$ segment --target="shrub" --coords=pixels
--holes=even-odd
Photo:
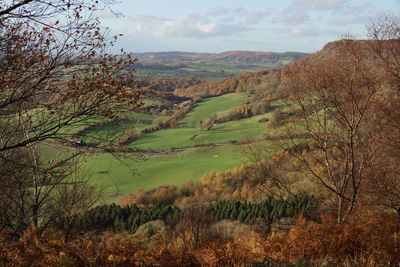
[[[362,265],[374,266],[378,264],[386,264],[389,266],[394,266],[400,262],[400,253],[398,253],[400,246],[399,230],[400,231],[399,217],[392,214],[379,214],[375,213],[362,216],[341,224],[337,224],[335,218],[327,215],[322,217],[322,222],[320,223],[306,221],[303,217],[299,217],[295,226],[287,233],[279,233],[271,235],[268,239],[266,244],[269,258],[284,262],[294,262],[297,260],[305,260],[316,262],[327,259],[336,264],[340,264],[349,259],[354,262],[361,261],[365,261]]]
[[[123,137],[120,139],[119,144],[122,145],[127,145],[133,142],[144,135],[143,131],[137,128],[132,129],[126,130],[122,133],[122,135]]]
[[[270,121],[270,125],[271,127],[275,127],[279,126],[283,124],[283,121],[285,117],[284,113],[279,109],[276,109],[272,114],[271,120]]]

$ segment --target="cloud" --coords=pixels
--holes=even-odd
[[[214,17],[228,14],[230,11],[231,10],[225,7],[221,6],[219,7],[213,8],[209,10],[206,14],[206,15]]]
[[[128,17],[130,20],[136,23],[145,24],[153,24],[165,22],[170,20],[171,19],[160,17],[158,17],[150,15],[132,15]]]
[[[141,34],[145,33],[145,29],[143,25],[137,24],[139,25],[135,25],[128,29],[128,34]]]
[[[187,37],[204,38],[220,36],[228,36],[238,34],[255,30],[255,25],[259,24],[267,17],[271,15],[272,9],[267,9],[256,11],[249,11],[242,7],[231,9],[223,6],[219,6],[211,9],[203,13],[197,13],[191,14],[183,18],[166,18],[147,15],[134,15],[129,17],[133,24],[127,31],[131,34],[139,34],[143,36],[170,37]]]
[[[319,10],[323,10],[338,9],[342,7],[345,3],[349,1],[350,0],[294,0],[291,5],[292,8],[302,10],[314,10],[312,11]]]
[[[349,14],[344,16],[343,16],[331,20],[330,23],[336,25],[340,25],[359,24],[366,24],[369,22],[370,18],[369,16],[357,15],[353,14]]]
[[[248,26],[237,23],[224,23],[217,21],[211,21],[206,15],[192,14],[182,19],[170,19],[145,15],[147,16],[131,16],[130,18],[135,24],[127,31],[131,34],[135,34],[150,35],[158,37],[188,37],[205,38],[217,36],[227,36],[247,31],[252,29]]]
[[[101,19],[114,19],[122,15],[119,13],[112,12],[110,9],[103,9],[105,10],[98,11],[96,14],[97,17]]]
[[[267,28],[266,31],[270,33],[275,35],[277,39],[286,38],[290,39],[292,38],[298,40],[309,37],[320,37],[327,36],[337,38],[339,38],[341,32],[333,28],[323,28],[310,25],[311,26],[305,25],[297,25],[295,26],[287,26],[275,27]]]
[[[273,17],[273,22],[278,23],[283,23],[287,25],[296,25],[301,24],[307,21],[309,18],[308,14],[307,14],[303,12],[291,12],[290,10],[286,10],[280,13],[279,13]]]
[[[262,20],[272,14],[272,9],[267,9],[263,11],[252,12],[247,15],[245,23],[248,25],[254,25],[259,24]]]
[[[333,37],[337,39],[341,36],[342,32],[341,31],[334,28],[324,28],[322,29],[317,27],[311,26],[295,26],[291,28],[290,28],[288,32],[287,32],[290,37],[317,37],[326,36]]]
[[[249,12],[243,7],[237,7],[239,8],[235,8],[232,12],[234,15],[242,17],[246,16]]]
[[[161,37],[190,37],[205,38],[215,36],[226,36],[231,35],[247,30],[247,28],[243,26],[237,25],[222,24],[212,23],[203,23],[199,22],[194,24],[188,24],[183,21],[176,21],[165,24],[155,31],[155,35]]]
[[[299,27],[298,26],[291,28],[289,32],[290,34],[290,35],[298,37],[305,37],[316,36],[321,35],[322,31],[317,28],[313,27]]]

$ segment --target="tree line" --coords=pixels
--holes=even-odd
[[[151,221],[158,220],[162,220],[169,224],[177,223],[184,218],[184,214],[191,208],[183,209],[177,207],[162,204],[158,204],[151,207],[139,207],[135,204],[121,207],[115,204],[110,205],[104,205],[96,207],[82,215],[76,223],[74,231],[77,232],[81,231],[85,232],[92,231],[100,232],[105,231],[111,231],[115,232],[122,231],[127,231],[130,233],[135,233],[139,226]],[[207,214],[216,220],[237,220],[243,223],[252,224],[259,218],[269,224],[281,218],[288,217],[293,218],[300,213],[305,214],[309,214],[317,201],[314,197],[304,194],[300,194],[290,198],[285,201],[270,197],[259,203],[244,202],[228,200],[215,203],[205,210]]]

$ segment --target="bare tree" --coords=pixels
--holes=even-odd
[[[79,158],[79,152],[69,153],[60,153],[58,157],[44,160],[39,143],[57,140],[71,141],[70,130],[75,126],[85,124],[90,119],[116,116],[119,112],[137,107],[140,103],[138,93],[125,85],[125,78],[131,74],[125,71],[124,66],[133,62],[129,56],[123,53],[117,56],[110,53],[110,48],[118,37],[109,36],[109,32],[101,29],[95,13],[110,6],[114,1],[102,0],[20,0],[0,0],[0,175],[1,183],[0,187],[1,227],[12,227],[17,233],[32,224],[33,228],[44,227],[54,219],[54,205],[57,196],[59,205],[63,204],[65,215],[67,226],[71,225],[77,213],[92,202],[85,188],[71,178]],[[76,210],[66,207],[63,198],[72,201]]]
[[[283,152],[275,153],[275,151],[281,150],[284,145],[283,141],[271,143],[269,140],[265,142],[244,144],[242,147],[243,151],[254,164],[250,165],[249,167],[251,171],[248,175],[252,175],[256,180],[258,185],[257,187],[263,194],[285,200],[294,195],[296,191],[295,185],[296,181],[293,179],[289,178],[289,174],[293,169],[290,163],[290,158]]]
[[[394,209],[400,214],[400,170],[399,166],[400,156],[400,57],[400,17],[389,13],[384,13],[371,22],[367,27],[370,40],[369,44],[371,49],[376,60],[376,64],[383,69],[383,84],[381,87],[381,92],[375,106],[376,122],[383,129],[381,139],[378,145],[382,152],[382,156],[379,160],[379,167],[371,175],[370,187],[368,189],[375,204],[380,204],[387,208]]]
[[[4,127],[0,134],[0,151],[12,149],[45,140],[56,139],[64,139],[69,140],[68,127],[81,124],[100,116],[111,116],[127,106],[135,107],[139,103],[137,94],[125,86],[121,71],[125,65],[132,62],[127,55],[118,57],[109,54],[109,46],[114,44],[115,38],[107,39],[107,33],[101,31],[98,20],[93,15],[102,6],[98,1],[84,0],[66,1],[33,1],[4,1],[3,8],[0,12],[0,85],[0,110],[2,122],[13,127]],[[22,138],[16,139],[16,134]],[[30,135],[23,135],[27,131]]]
[[[369,44],[373,51],[378,63],[385,71],[385,77],[391,85],[393,90],[398,92],[400,89],[400,48],[399,44],[400,40],[400,17],[389,13],[384,13],[375,19],[367,26],[368,34],[370,40]]]
[[[54,219],[56,221],[55,225],[64,232],[64,241],[67,242],[71,235],[76,233],[72,232],[75,230],[76,223],[82,215],[97,204],[98,204],[102,197],[102,193],[101,189],[94,186],[86,179],[79,176],[75,176],[66,183],[58,186],[54,195],[54,199],[52,203],[54,210],[57,214]]]
[[[17,233],[30,225],[37,227],[40,221],[41,225],[46,225],[49,220],[48,200],[51,196],[50,195],[54,188],[68,176],[68,172],[65,167],[61,166],[61,161],[52,160],[46,163],[40,161],[39,153],[31,147],[15,149],[11,153],[5,152],[0,153],[2,157],[1,164],[1,180],[2,186],[0,187],[1,197],[1,210],[2,214],[1,223],[1,228],[6,227],[14,229]]]
[[[210,237],[210,227],[214,219],[208,208],[199,206],[193,206],[184,211],[182,217],[179,221],[175,228],[174,234],[182,237],[182,239],[186,241],[187,249],[192,248],[198,248],[202,243],[207,241]]]
[[[373,144],[377,141],[379,130],[371,123],[373,115],[373,106],[378,87],[376,73],[372,73],[371,69],[365,58],[365,48],[363,42],[346,39],[338,44],[336,56],[321,62],[310,62],[309,58],[302,61],[286,71],[284,80],[291,93],[292,108],[296,115],[297,123],[302,126],[314,147],[313,151],[306,152],[298,147],[302,146],[292,138],[291,146],[294,148],[289,151],[302,163],[302,170],[316,182],[334,196],[338,223],[343,222],[354,210],[359,201],[360,195],[367,180],[369,172],[374,166],[374,160],[378,155],[378,149]],[[289,131],[289,136],[295,135]]]

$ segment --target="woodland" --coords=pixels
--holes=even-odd
[[[290,63],[228,77],[224,74],[215,79],[188,76],[154,77],[135,76],[135,64],[143,64],[133,55],[122,51],[117,55],[110,50],[118,38],[100,27],[96,12],[113,7],[114,0],[0,0],[0,266],[400,266],[400,74],[400,16],[385,12],[367,25],[368,39],[358,40],[351,36],[326,44],[321,51],[311,54],[293,53]],[[212,60],[238,60],[249,57],[254,61],[280,57],[266,53],[260,55],[236,52],[219,55],[178,55],[192,58],[205,57],[208,65]]]

